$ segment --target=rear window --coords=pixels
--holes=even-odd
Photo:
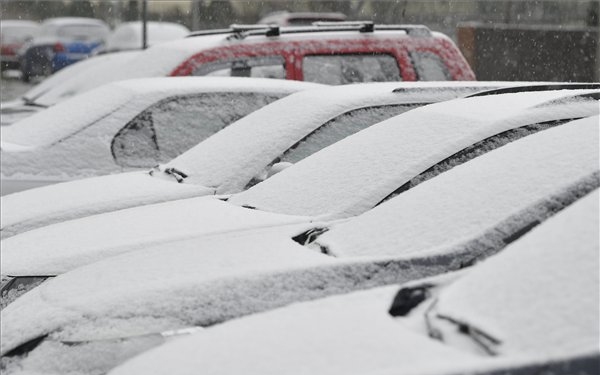
[[[265,78],[286,79],[285,59],[280,56],[267,56],[265,57],[255,57],[241,58],[233,60],[204,64],[199,67],[191,74],[197,76],[229,76],[244,77]]]
[[[132,120],[116,134],[112,142],[111,149],[115,160],[119,165],[129,167],[150,167],[160,163],[169,161],[240,118],[267,104],[280,98],[281,95],[271,94],[245,93],[207,93],[188,96],[184,96],[166,99],[146,109]]]
[[[309,55],[304,57],[303,62],[303,71],[304,81],[335,85],[362,82],[374,82],[397,81],[401,80],[400,70],[395,57],[389,54],[341,54],[337,55]]]
[[[420,81],[441,81],[452,80],[450,73],[441,58],[435,53],[427,51],[415,51],[410,54],[413,63],[417,74]]]

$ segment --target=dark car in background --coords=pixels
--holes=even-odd
[[[33,76],[47,76],[66,66],[86,58],[91,54],[93,50],[103,45],[110,31],[108,25],[101,20],[89,18],[65,17],[48,19],[42,23],[39,35],[23,48],[20,59],[22,76],[23,81],[28,82]]]
[[[40,25],[36,22],[23,20],[3,20],[0,24],[0,65],[2,71],[9,69],[19,69],[19,63],[18,52],[25,43],[33,39],[38,33]]]

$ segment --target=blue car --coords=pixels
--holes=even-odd
[[[86,58],[91,54],[93,50],[103,45],[110,31],[109,27],[101,20],[89,18],[70,18],[52,18],[43,22],[39,36],[23,48],[20,59],[22,76],[23,81],[29,81],[32,77],[49,75],[66,66]]]

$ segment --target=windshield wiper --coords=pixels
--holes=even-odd
[[[180,170],[173,167],[167,168],[163,170],[161,170],[160,166],[156,165],[158,166],[153,167],[148,173],[152,176],[154,176],[155,171],[157,171],[162,172],[175,178],[178,183],[182,183],[188,176],[189,175],[184,172]]]
[[[497,355],[498,353],[495,348],[501,344],[501,340],[482,330],[468,323],[460,321],[449,316],[436,313],[435,318],[447,321],[457,326],[459,333],[469,336],[475,344],[484,350],[488,355],[493,356]],[[427,329],[430,337],[443,342],[444,338],[441,330],[435,327],[432,322],[432,318],[430,315],[437,304],[437,297],[428,308],[424,315]]]

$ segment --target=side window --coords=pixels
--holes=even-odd
[[[284,95],[249,93],[204,93],[193,95],[176,97],[163,100],[146,109],[127,124],[115,135],[111,145],[111,151],[117,164],[128,167],[150,167],[170,160],[242,117],[277,99]]]
[[[228,76],[249,77],[266,78],[285,79],[286,75],[284,58],[280,56],[267,56],[265,57],[251,57],[205,64],[199,66],[192,74],[196,76]]]
[[[410,54],[416,72],[420,81],[440,81],[453,80],[446,66],[440,57],[435,53],[427,51],[415,51]]]
[[[368,82],[401,81],[400,69],[394,56],[387,54],[342,54],[340,55],[309,55],[304,57],[303,62],[303,75],[305,81],[336,85],[360,82]]]
[[[369,107],[351,110],[327,122],[309,134],[289,149],[280,157],[278,161],[295,163],[312,154],[344,138],[368,127],[374,124],[405,112],[420,105],[414,105],[389,105]]]

